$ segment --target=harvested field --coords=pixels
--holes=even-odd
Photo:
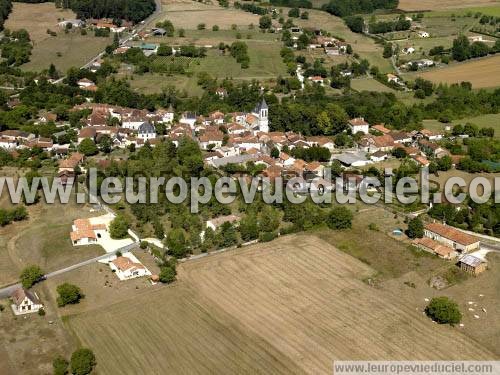
[[[175,28],[196,29],[198,24],[204,23],[207,29],[211,29],[212,25],[217,25],[222,29],[230,29],[232,24],[240,26],[247,26],[252,23],[258,27],[259,16],[246,12],[232,8],[222,8],[215,3],[211,5],[191,1],[179,0],[168,0],[163,2],[163,13],[154,21],[171,20]]]
[[[463,335],[455,328],[435,325],[414,308],[382,290],[368,286],[361,280],[374,273],[371,268],[316,237],[303,235],[281,237],[275,241],[208,257],[179,265],[178,283],[168,287],[152,288],[128,300],[67,317],[67,322],[83,345],[92,347],[97,356],[98,370],[101,374],[138,373],[147,368],[150,373],[299,373],[330,374],[334,359],[478,359],[494,358],[493,354]],[[442,347],[455,347],[461,350],[443,351]]]
[[[488,88],[500,86],[500,55],[489,57],[463,63],[454,64],[448,67],[436,69],[421,73],[418,73],[419,76],[437,83],[459,83],[463,81],[467,81],[472,83],[473,88]]]
[[[498,0],[444,0],[440,1],[432,0],[400,0],[398,8],[405,11],[426,10],[439,10],[456,9],[472,7],[494,6],[499,4]]]

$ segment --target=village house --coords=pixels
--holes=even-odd
[[[449,151],[435,143],[429,141],[425,139],[421,139],[418,143],[421,149],[426,155],[430,155],[437,158],[441,158],[450,154]]]
[[[180,123],[187,124],[192,128],[194,128],[195,122],[196,124],[197,118],[196,113],[190,112],[185,112],[181,115],[180,122]]]
[[[137,136],[138,134],[138,138],[143,140],[144,141],[155,139],[157,135],[156,132],[155,128],[152,124],[148,122],[145,122],[139,126]]]
[[[372,160],[374,162],[381,162],[387,159],[388,158],[388,154],[386,152],[382,151],[377,151],[370,155],[370,160]]]
[[[382,124],[377,124],[375,125],[374,125],[370,128],[372,129],[383,134],[387,134],[391,132],[391,130],[384,126],[386,125]]]
[[[480,258],[470,254],[461,257],[458,263],[459,267],[464,271],[474,276],[476,276],[483,272],[487,269],[487,262]]]
[[[120,256],[110,262],[109,265],[112,271],[117,275],[120,280],[128,280],[139,277],[151,275],[149,271],[143,264],[139,262],[134,259],[130,259],[130,255],[128,253],[127,256]]]
[[[320,76],[310,76],[312,77],[308,77],[308,79],[311,83],[316,84],[318,84],[323,87],[324,85],[325,78],[324,78]]]
[[[435,254],[444,259],[455,259],[458,255],[457,251],[448,246],[442,244],[428,237],[424,237],[422,238],[418,238],[413,241],[412,244],[417,247],[425,251]]]
[[[206,228],[210,228],[214,231],[216,231],[219,227],[228,222],[234,225],[237,225],[241,218],[238,216],[230,214],[232,215],[222,216],[208,220],[206,223]]]
[[[439,223],[429,223],[424,228],[424,235],[449,247],[461,253],[466,253],[479,248],[480,242],[477,238],[462,232],[451,226],[444,225]]]
[[[76,152],[72,154],[66,159],[62,159],[59,163],[58,173],[65,170],[73,172],[77,166],[78,166],[82,163],[84,159],[84,155],[80,153]]]
[[[420,155],[413,155],[412,157],[411,155],[411,160],[412,160],[418,165],[422,167],[426,167],[430,165],[430,161],[424,156]]]
[[[210,147],[215,148],[221,147],[224,139],[224,133],[218,130],[214,131],[207,131],[202,134],[198,137],[199,144],[202,149],[206,150]]]
[[[11,298],[13,302],[12,307],[14,314],[18,315],[37,312],[44,307],[43,306],[36,292],[33,292],[24,288],[18,288],[11,294]]]
[[[97,243],[98,238],[101,238],[107,230],[106,224],[100,223],[94,224],[88,219],[76,219],[72,226],[72,231],[70,234],[70,236],[73,246],[89,245]]]
[[[360,118],[356,118],[349,120],[348,125],[349,129],[350,129],[352,134],[357,134],[355,133],[361,132],[365,134],[369,134],[369,123],[365,121],[363,117],[358,117]]]

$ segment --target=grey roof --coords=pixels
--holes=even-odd
[[[332,156],[332,158],[340,161],[341,163],[346,165],[350,165],[358,161],[367,161],[366,157],[365,157],[364,153],[344,153],[342,154],[337,154]]]
[[[213,165],[218,168],[224,166],[228,164],[240,164],[245,163],[249,161],[256,160],[259,156],[260,155],[252,154],[244,154],[242,155],[230,156],[212,160]]]
[[[155,127],[151,124],[149,122],[145,122],[139,126],[138,131],[139,134],[148,134],[155,133]]]
[[[260,110],[264,109],[268,109],[268,106],[264,98],[263,98],[261,102],[255,107],[254,112],[255,113],[260,113]]]
[[[484,262],[483,260],[475,256],[468,254],[470,255],[466,255],[460,259],[460,262],[470,266],[472,267],[476,267],[480,265],[480,264]]]

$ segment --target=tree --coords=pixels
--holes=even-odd
[[[350,210],[345,207],[341,206],[339,207],[335,207],[331,209],[327,216],[327,224],[330,229],[348,229],[352,227],[352,220],[353,216]]]
[[[158,48],[157,53],[158,56],[171,56],[173,53],[172,47],[166,44],[163,43],[162,42]]]
[[[20,276],[21,282],[23,287],[25,288],[29,288],[42,279],[42,278],[44,274],[40,267],[36,265],[32,265],[25,268],[22,272]]]
[[[176,274],[175,269],[169,266],[165,266],[163,267],[162,267],[160,272],[159,277],[160,282],[165,283],[170,283],[176,280]]]
[[[453,301],[448,298],[449,297],[437,297],[432,299],[426,308],[425,311],[428,316],[440,324],[449,324],[451,325],[458,324],[461,320],[462,315],[457,304]]]
[[[243,241],[249,241],[253,240],[257,238],[259,233],[259,229],[256,215],[249,213],[240,221],[239,230]]]
[[[259,27],[262,29],[269,29],[272,25],[272,18],[267,15],[263,15],[265,16],[260,17],[259,22]]]
[[[121,239],[127,236],[128,232],[129,225],[127,221],[122,215],[117,215],[111,222],[109,228],[110,237],[113,239]]]
[[[78,151],[85,155],[86,156],[90,156],[94,155],[98,153],[98,149],[95,143],[92,139],[88,138],[87,138],[82,141],[78,147]]]
[[[299,8],[293,8],[289,10],[288,15],[290,17],[294,18],[298,18],[300,16],[300,12]]]
[[[77,350],[72,354],[70,364],[71,362],[71,368],[72,374],[77,375],[85,375],[89,374],[92,370],[96,363],[95,356],[91,350],[86,348],[82,348]]]
[[[69,365],[68,361],[63,357],[59,355],[54,358],[54,359],[52,363],[53,365],[53,374],[56,375],[63,375],[67,374],[68,365]]]
[[[72,284],[67,283],[63,283],[57,287],[57,291],[59,295],[57,298],[58,307],[62,307],[68,304],[75,304],[79,302],[81,298],[84,298],[84,294],[82,293],[80,288]]]
[[[416,217],[416,218],[411,219],[408,224],[407,234],[409,238],[422,238],[424,235],[424,226],[422,221],[420,218]]]
[[[407,155],[406,151],[402,148],[397,147],[399,148],[393,148],[392,154],[393,156],[399,159],[405,158]]]
[[[463,61],[470,58],[471,51],[470,50],[470,43],[468,39],[465,35],[460,35],[458,38],[453,41],[453,45],[451,50],[453,59],[459,61]]]
[[[166,240],[166,244],[168,249],[168,253],[173,256],[177,258],[181,258],[185,256],[187,252],[186,239],[183,229],[179,228],[175,228],[168,232]]]

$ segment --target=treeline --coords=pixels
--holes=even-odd
[[[275,6],[279,6],[293,8],[305,8],[309,9],[313,7],[311,1],[307,0],[270,0],[270,4],[274,5]]]
[[[0,40],[1,57],[4,58],[7,65],[19,66],[28,62],[31,55],[32,47],[30,37],[27,31],[23,29],[12,31],[6,29],[4,32],[4,38]]]
[[[337,16],[342,17],[350,16],[354,14],[365,13],[371,13],[378,9],[393,9],[397,8],[399,1],[397,0],[332,0],[327,4],[323,5],[322,9],[333,15]]]
[[[384,21],[374,22],[369,24],[369,32],[373,34],[385,33],[390,32],[398,31],[409,30],[411,26],[411,21],[407,20],[406,21],[403,16],[398,19],[390,21]]]
[[[111,18],[117,20],[123,19],[137,23],[143,20],[152,14],[155,10],[156,6],[154,0],[109,0],[105,1],[97,0],[71,0],[69,3],[69,8],[75,12],[78,18],[86,19],[93,18]]]
[[[450,204],[436,204],[427,212],[431,217],[440,220],[446,220],[447,224],[464,229],[495,236],[500,238],[500,206],[491,201],[482,204],[478,204],[469,199],[464,202],[469,209],[465,208],[457,210],[455,206]]]
[[[0,0],[0,30],[3,30],[5,21],[8,17],[12,9],[12,5],[11,0]]]
[[[451,49],[451,55],[454,60],[459,61],[463,61],[468,59],[486,56],[489,54],[494,54],[500,52],[500,40],[497,40],[495,44],[490,48],[486,43],[478,41],[476,42],[470,43],[469,39],[466,36],[462,35],[453,41],[453,45]],[[440,50],[433,50],[434,53],[443,52]]]
[[[236,9],[240,9],[244,11],[259,15],[264,15],[268,13],[268,9],[267,8],[258,6],[254,4],[235,2],[234,5]]]
[[[331,153],[326,147],[313,146],[308,148],[299,147],[295,147],[290,150],[291,156],[297,159],[301,159],[307,162],[316,161],[322,162],[326,162],[330,161]]]

